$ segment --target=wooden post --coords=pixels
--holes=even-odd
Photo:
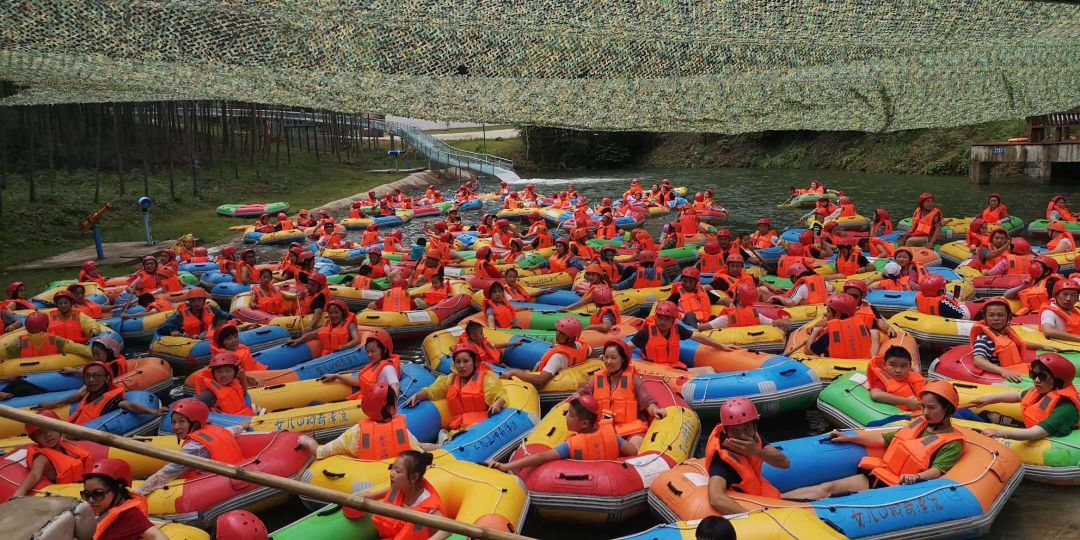
[[[0,417],[53,430],[75,439],[86,440],[235,479],[268,487],[303,496],[405,521],[478,539],[511,540],[527,540],[524,536],[458,521],[442,516],[437,516],[387,504],[359,496],[327,489],[291,479],[254,471],[170,449],[160,448],[131,439],[40,415],[34,412],[0,405]]]

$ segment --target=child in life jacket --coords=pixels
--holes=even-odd
[[[606,285],[599,285],[593,289],[591,294],[596,310],[590,317],[589,325],[584,329],[593,331],[607,333],[622,322],[621,312],[619,307],[616,303],[611,288]]]
[[[237,425],[226,427],[215,426],[209,422],[209,407],[199,399],[187,398],[178,401],[171,406],[172,428],[180,444],[180,451],[186,454],[214,460],[231,465],[241,464],[246,458],[236,437],[250,426],[250,419]],[[168,463],[145,480],[133,493],[145,496],[179,478],[192,479],[209,474],[175,463]]]
[[[859,464],[860,473],[837,480],[796,489],[782,494],[786,500],[821,500],[834,495],[861,492],[879,486],[907,485],[942,477],[951,470],[962,457],[964,446],[964,436],[953,428],[950,418],[959,408],[959,396],[955,388],[947,381],[934,381],[926,385],[920,394],[922,414],[895,432],[867,431],[859,434],[847,435],[835,430],[829,433],[829,441],[833,443],[855,443],[866,447],[887,448],[882,458],[865,456]]]
[[[992,298],[984,304],[982,312],[982,321],[975,324],[972,328],[970,335],[971,354],[974,367],[979,371],[996,374],[1011,382],[1018,382],[1022,381],[1021,374],[1009,368],[1026,366],[1027,348],[1026,343],[1009,325],[1012,315],[1011,307],[1006,300],[999,298]]]
[[[918,205],[913,214],[911,229],[899,238],[898,244],[902,246],[933,246],[937,243],[941,231],[942,213],[940,209],[936,207],[934,194],[924,193],[918,197]]]
[[[487,339],[484,333],[484,326],[478,322],[474,321],[470,321],[465,325],[465,330],[459,337],[458,343],[469,343],[476,347],[482,361],[490,364],[497,365],[501,365],[501,356],[503,350],[520,345],[522,341],[514,339],[501,343],[496,344]]]
[[[1031,362],[1029,374],[1034,386],[1019,392],[1011,391],[990,395],[979,396],[971,401],[971,407],[983,407],[997,403],[1020,403],[1024,429],[984,429],[983,434],[987,436],[1022,441],[1035,441],[1051,437],[1067,437],[1080,426],[1080,397],[1074,384],[1077,369],[1069,360],[1056,353],[1044,353]]]
[[[356,275],[353,279],[350,286],[359,290],[367,290],[372,288],[373,279],[371,278],[372,272],[371,267],[366,264],[362,264],[358,270]]]
[[[158,335],[167,336],[184,336],[194,339],[202,339],[211,337],[214,319],[221,316],[230,321],[231,316],[215,306],[207,305],[209,295],[205,289],[194,288],[188,291],[186,303],[179,306],[174,313],[157,330]]]
[[[29,495],[42,480],[50,484],[62,484],[75,483],[81,480],[85,471],[89,470],[93,463],[93,457],[88,450],[66,439],[60,432],[30,424],[25,424],[25,431],[34,444],[26,448],[26,461],[28,472],[11,496],[13,498]],[[55,412],[46,409],[37,411],[39,415],[59,420]]]
[[[904,411],[915,413],[921,410],[921,402],[919,397],[926,385],[926,379],[912,368],[913,358],[908,350],[899,346],[890,346],[882,356],[871,359],[867,367],[867,383],[871,399],[876,402],[895,406]]]
[[[733,305],[724,309],[718,316],[697,325],[697,329],[702,332],[707,331],[758,325],[772,325],[785,330],[791,319],[786,311],[781,311],[782,316],[775,319],[770,318],[756,310],[754,306],[758,299],[758,289],[751,284],[743,283],[736,288],[734,295],[735,301]]]
[[[780,493],[761,473],[763,463],[781,469],[790,468],[790,460],[781,450],[764,442],[758,431],[759,414],[754,404],[746,398],[735,398],[725,401],[720,410],[721,421],[707,438],[705,461],[705,468],[708,475],[709,502],[714,511],[724,514],[740,514],[748,511],[728,493],[738,493],[763,497],[780,498]]]
[[[700,271],[693,267],[686,267],[681,272],[680,281],[672,285],[672,290],[668,300],[678,305],[683,314],[682,321],[694,328],[700,323],[708,321],[711,317],[711,306],[721,304],[720,297],[714,293],[712,287],[700,284]]]
[[[398,414],[397,400],[398,392],[388,384],[382,382],[375,385],[364,393],[360,406],[366,418],[359,423],[349,428],[334,440],[321,445],[309,436],[301,437],[300,442],[317,459],[323,459],[337,455],[343,455],[363,460],[380,460],[400,456],[404,451],[420,449],[420,444],[407,428],[405,416]]]
[[[386,491],[364,494],[373,498],[380,497],[382,503],[436,516],[446,516],[446,510],[438,492],[432,484],[424,479],[424,474],[435,458],[429,453],[409,450],[402,453],[389,468],[390,484]],[[378,538],[404,540],[434,539],[439,540],[449,537],[449,533],[442,533],[434,529],[417,525],[411,522],[374,514],[370,519]],[[344,517],[353,520],[367,517],[365,512],[346,507],[342,509]]]
[[[510,267],[503,272],[504,278],[504,292],[510,301],[528,302],[532,302],[534,297],[519,280],[519,273],[516,267]]]
[[[495,462],[490,464],[492,468],[505,472],[539,466],[545,463],[561,459],[571,459],[583,461],[608,461],[617,459],[621,456],[632,456],[637,454],[637,448],[617,434],[612,422],[600,420],[601,411],[600,406],[592,396],[586,395],[570,400],[566,411],[566,427],[571,434],[565,441],[554,448],[543,452],[516,459],[504,464]]]
[[[493,281],[488,286],[485,292],[482,310],[486,317],[487,321],[487,326],[491,328],[516,328],[520,327],[515,308],[506,297],[503,285],[497,281]]]
[[[485,245],[476,251],[475,272],[476,277],[497,279],[502,277],[502,273],[494,263],[492,259],[493,256],[491,248]]]
[[[724,351],[736,350],[684,325],[677,322],[681,314],[679,307],[670,300],[660,301],[656,306],[653,320],[648,322],[631,338],[631,343],[640,350],[645,360],[685,370],[687,365],[680,361],[680,341],[687,339]]]
[[[27,299],[27,291],[25,283],[21,281],[13,281],[7,286],[6,291],[7,299],[0,303],[0,308],[12,310],[36,310],[37,306]]]
[[[873,331],[872,323],[868,323],[863,317],[857,316],[858,304],[855,298],[846,293],[831,294],[826,301],[826,317],[817,322],[812,328],[807,344],[807,349],[811,354],[836,358],[858,359],[869,358],[877,348],[878,334]]]
[[[1022,284],[1007,290],[1003,296],[1008,299],[1018,299],[1022,305],[1017,311],[1017,315],[1021,315],[1042,310],[1049,304],[1055,287],[1058,282],[1064,279],[1058,272],[1060,268],[1060,264],[1052,258],[1046,255],[1038,255],[1029,269],[1029,279],[1024,280]]]
[[[408,290],[408,284],[405,278],[401,277],[396,277],[391,280],[390,288],[385,291],[383,296],[373,302],[368,306],[367,310],[395,311],[398,312],[416,310],[416,305]]]
[[[1026,276],[1029,272],[1030,266],[1033,260],[1031,246],[1029,242],[1022,238],[1013,238],[1010,242],[1010,249],[1001,255],[998,261],[992,266],[983,264],[983,275],[1009,275]]]
[[[810,305],[824,303],[827,298],[833,291],[833,287],[825,278],[804,265],[797,263],[788,266],[788,271],[794,283],[791,289],[785,293],[765,283],[762,284],[761,295],[768,295],[768,302],[791,307],[799,305]]]
[[[55,401],[46,401],[39,404],[39,409],[52,409],[74,403],[79,403],[76,408],[67,419],[68,422],[83,425],[105,414],[118,409],[123,409],[134,414],[160,416],[164,414],[164,409],[158,410],[151,409],[138,403],[126,401],[124,397],[125,392],[123,387],[114,383],[110,367],[100,362],[91,362],[83,368],[83,378],[84,386],[70,395]]]
[[[502,374],[503,379],[515,377],[534,386],[538,389],[542,389],[549,382],[562,370],[582,364],[586,361],[590,351],[590,347],[579,340],[583,329],[581,321],[573,316],[568,316],[559,320],[556,324],[556,331],[555,342],[551,349],[541,358],[532,371],[511,368]]]
[[[257,361],[254,357],[250,347],[241,343],[239,333],[239,329],[235,321],[226,321],[216,328],[212,342],[211,351],[214,355],[219,352],[229,352],[236,355],[241,373],[246,374],[267,370],[267,366]],[[247,376],[245,381],[249,387],[258,386],[258,381]]]
[[[940,316],[953,319],[962,319],[967,320],[971,318],[970,310],[965,304],[945,295],[946,279],[942,276],[933,274],[924,278],[919,284],[919,290],[915,297],[917,310],[921,313]]]
[[[1068,208],[1066,197],[1062,195],[1057,195],[1050,200],[1046,211],[1045,218],[1049,221],[1077,222],[1077,218]]]
[[[506,404],[507,394],[498,374],[489,368],[486,363],[480,361],[479,351],[471,344],[465,343],[456,345],[452,352],[454,373],[440,376],[436,381],[407,400],[404,406],[412,407],[422,401],[446,399],[451,416],[447,430],[443,430],[436,445],[424,445],[427,450],[437,447],[450,438],[502,411]]]
[[[128,372],[130,368],[128,361],[122,353],[122,345],[117,341],[111,337],[104,335],[96,337],[90,342],[91,356],[92,361],[102,363],[108,367],[114,378],[118,377]],[[84,368],[78,367],[67,367],[60,370],[61,373],[72,375],[81,375]]]
[[[166,534],[148,519],[148,504],[144,497],[128,492],[132,482],[131,468],[127,462],[116,459],[106,458],[98,461],[86,470],[82,478],[83,486],[79,494],[89,505],[97,521],[93,536],[94,540],[111,540],[131,538],[137,538],[141,540],[166,540]]]
[[[327,324],[306,333],[299,337],[288,342],[289,346],[293,347],[309,341],[318,341],[320,345],[320,356],[343,350],[347,350],[358,346],[361,341],[361,336],[347,305],[339,300],[330,301],[327,307],[328,320]]]
[[[212,411],[227,414],[253,416],[255,412],[252,407],[243,381],[240,361],[236,354],[229,351],[215,353],[209,362],[207,370],[199,373],[194,379],[195,397],[206,404]]]
[[[663,286],[669,284],[668,280],[663,271],[655,266],[657,256],[655,251],[647,250],[640,252],[637,257],[637,266],[632,269],[628,276],[617,284],[615,288],[619,290],[650,288]]]
[[[401,361],[398,355],[393,354],[393,344],[386,334],[377,333],[367,338],[365,342],[365,350],[370,362],[354,376],[342,373],[328,374],[318,379],[323,382],[340,382],[358,390],[347,398],[351,400],[361,399],[365,392],[369,391],[378,384],[386,384],[396,392],[400,391],[400,369]]]
[[[1057,281],[1054,287],[1054,294],[1052,300],[1041,309],[1039,328],[1047,338],[1073,342],[1080,342],[1080,311],[1077,307],[1078,295],[1080,295],[1080,284],[1073,280],[1064,278]]]
[[[1075,237],[1067,228],[1065,222],[1058,221],[1047,224],[1047,230],[1051,238],[1047,245],[1047,253],[1051,254],[1071,252],[1077,249]]]
[[[643,379],[631,363],[631,346],[620,340],[609,340],[604,345],[601,356],[604,368],[593,373],[592,377],[580,386],[572,397],[592,396],[599,404],[602,411],[610,411],[616,432],[635,448],[639,448],[648,429],[648,418],[664,418],[667,414],[666,410],[658,406],[655,399],[646,386]]]
[[[445,279],[441,271],[431,276],[428,289],[423,292],[419,298],[415,298],[414,301],[418,309],[427,309],[449,298],[453,293],[450,283]]]

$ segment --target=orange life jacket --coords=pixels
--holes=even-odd
[[[464,332],[459,336],[458,343],[472,343],[480,352],[481,360],[493,364],[501,364],[501,351],[493,346],[486,338],[482,338],[482,343],[478,344],[468,339],[468,335]]]
[[[103,540],[112,524],[122,515],[131,509],[135,509],[142,513],[144,516],[148,515],[148,503],[144,497],[134,494],[130,494],[131,498],[116,506],[110,509],[102,516],[98,520],[93,538],[93,540]]]
[[[634,378],[636,372],[633,366],[627,366],[613,382],[608,378],[606,370],[599,370],[593,373],[593,395],[602,410],[610,412],[613,417],[615,430],[620,436],[627,437],[633,435],[645,433],[649,426],[639,417],[639,406],[636,396]]]
[[[83,270],[79,271],[77,282],[92,282],[97,284],[100,286],[104,286],[106,281],[105,277],[101,275],[92,276]]]
[[[924,215],[921,206],[914,211],[912,219],[912,226],[910,236],[929,236],[933,230],[935,222],[940,220],[942,214],[940,209],[936,207]]]
[[[621,314],[617,305],[612,304],[612,305],[601,306],[590,318],[590,324],[596,325],[597,324],[601,324],[605,315],[610,314],[614,317],[614,324],[618,325],[621,321]]]
[[[361,238],[361,246],[365,247],[370,246],[381,243],[380,233],[376,230],[365,230]]]
[[[249,416],[253,416],[254,412],[245,400],[245,391],[238,379],[234,379],[230,384],[224,386],[218,383],[213,377],[212,373],[205,371],[206,378],[203,382],[205,389],[210,391],[216,398],[215,404],[210,410],[222,413]]]
[[[321,346],[321,355],[329,354],[338,350],[352,339],[349,329],[352,324],[351,320],[348,318],[340,324],[335,325],[331,324],[326,324],[320,327],[317,331],[317,338]]]
[[[761,324],[757,312],[753,306],[748,307],[730,307],[726,308],[721,312],[721,316],[726,316],[728,319],[728,327],[731,328],[752,326]]]
[[[382,260],[378,263],[372,263],[369,265],[372,270],[370,277],[373,279],[377,279],[385,277],[389,274],[390,270],[390,266],[385,260]]]
[[[859,258],[861,255],[861,250],[857,248],[851,248],[848,256],[846,257],[839,253],[836,256],[835,267],[838,272],[847,276],[859,273],[861,267],[859,264]]]
[[[798,263],[810,268],[813,262],[804,256],[793,256],[785,254],[780,256],[777,265],[777,276],[784,278],[790,277],[789,275],[788,268],[792,265]]]
[[[757,249],[765,249],[773,246],[773,239],[777,237],[777,234],[775,230],[771,230],[763,235],[758,231],[755,231],[749,238],[752,246]]]
[[[807,297],[803,300],[802,304],[807,305],[824,303],[828,295],[827,285],[823,276],[816,274],[797,279],[788,293],[788,298],[792,297],[801,285],[806,285],[808,290]]]
[[[1075,307],[1067,313],[1054,302],[1048,302],[1044,309],[1050,311],[1059,317],[1066,325],[1065,331],[1071,333],[1080,334],[1080,309]],[[1040,322],[1040,331],[1045,332],[1045,331]]]
[[[883,365],[884,359],[880,356],[871,360],[867,367],[867,380],[870,388],[879,388],[892,395],[903,398],[920,397],[926,383],[925,377],[913,370],[909,371],[905,380],[899,381],[887,372]],[[904,405],[897,405],[902,410],[910,412],[916,411]]]
[[[573,346],[556,343],[548,350],[536,365],[535,371],[542,371],[553,356],[557,354],[564,354],[568,359],[568,363],[567,367],[573,367],[581,364],[585,362],[590,351],[590,347],[579,341],[576,341]]]
[[[349,400],[361,400],[366,392],[375,386],[381,373],[387,365],[392,365],[400,377],[401,365],[400,357],[396,354],[392,354],[387,358],[375,363],[370,363],[358,372],[357,377],[360,386],[359,390],[348,397]]]
[[[688,235],[697,234],[700,221],[696,213],[690,212],[684,212],[679,221],[681,234]]]
[[[295,224],[288,218],[279,220],[279,222],[282,231],[291,230],[295,229]]]
[[[64,484],[81,482],[84,472],[89,470],[93,461],[93,457],[89,451],[65,439],[61,439],[55,448],[42,447],[36,444],[31,445],[26,448],[26,457],[25,461],[29,470],[37,455],[42,455],[51,463],[56,474],[54,484]]]
[[[380,515],[372,515],[371,521],[378,533],[378,538],[398,540],[425,540],[434,534],[435,530],[421,525],[403,521]],[[410,509],[427,515],[437,511],[441,514],[445,515],[442,502],[434,487],[426,480],[422,480],[424,488],[429,494],[428,498]],[[405,507],[404,495],[393,487],[382,502],[399,507]]]
[[[996,208],[992,209],[988,206],[980,213],[980,217],[987,223],[996,223],[1008,216],[1007,215],[1007,207],[1003,204],[999,204]]]
[[[483,305],[483,311],[486,312],[489,308],[493,310],[495,322],[497,328],[510,328],[516,315],[513,307],[507,300],[497,305],[489,299],[485,299]]]
[[[677,290],[679,297],[679,306],[682,311],[686,313],[693,313],[700,324],[709,320],[711,316],[711,302],[708,294],[702,287],[697,286],[695,291],[688,291],[679,283]]]
[[[1010,253],[1006,253],[1002,255],[1007,263],[1006,275],[1010,275],[1025,276],[1029,275],[1029,270],[1032,262],[1033,262],[1031,257],[1027,255],[1017,255]]]
[[[204,305],[201,313],[197,315],[192,312],[188,304],[184,303],[179,305],[176,309],[182,318],[182,330],[185,335],[191,338],[197,338],[201,333],[206,332],[208,340],[212,331],[214,314],[208,306]]]
[[[654,272],[652,278],[647,277],[647,273],[648,269],[639,265],[635,271],[635,279],[631,287],[637,289],[643,288],[658,287],[663,285],[663,276],[661,271],[657,268],[655,266],[650,269]]]
[[[463,384],[461,378],[456,374],[451,375],[451,379],[447,391],[446,397],[451,416],[449,429],[458,429],[467,428],[484,421],[488,418],[488,405],[485,399],[483,386],[485,375],[491,371],[486,363],[480,362],[472,374]]]
[[[230,431],[224,428],[210,424],[207,424],[189,434],[181,446],[191,441],[201,444],[210,455],[210,459],[227,464],[234,465],[241,463],[245,458],[235,435]],[[194,478],[204,473],[196,469],[191,469],[182,476],[186,479]]]
[[[878,282],[879,289],[887,291],[909,291],[913,290],[909,276],[901,276],[895,279],[883,278]]]
[[[1060,214],[1060,221],[1073,222],[1077,221],[1076,217],[1066,208],[1062,207],[1052,200],[1048,205],[1045,217],[1047,220],[1052,221],[1051,213],[1056,210]]]
[[[944,295],[930,297],[925,295],[920,291],[915,294],[915,299],[917,310],[921,313],[938,316],[940,315],[940,303],[945,298]]]
[[[566,439],[569,450],[570,459],[582,461],[615,460],[620,456],[619,437],[612,422],[602,421],[597,424],[595,431],[587,433],[574,433]]]
[[[1035,312],[1045,308],[1049,303],[1050,299],[1047,285],[1051,279],[1063,279],[1060,275],[1052,274],[1019,291],[1018,297],[1025,308],[1032,312]]]
[[[725,253],[722,251],[715,254],[711,254],[704,252],[700,253],[698,265],[701,273],[713,274],[726,272]]]
[[[595,259],[597,255],[594,249],[586,244],[579,242],[572,242],[570,245],[570,252],[576,254],[579,258],[588,259]]]
[[[864,324],[862,317],[853,317],[846,319],[831,319],[826,324],[825,330],[829,338],[828,356],[832,358],[859,359],[870,357],[872,347],[872,339],[869,328]]]
[[[708,471],[715,459],[719,458],[736,472],[740,478],[740,482],[728,487],[732,490],[751,495],[780,499],[781,494],[761,473],[763,462],[762,458],[740,455],[725,448],[721,445],[720,438],[723,432],[723,425],[717,425],[707,439],[705,459],[705,470]],[[755,435],[756,442],[759,447],[764,446],[759,436]]]
[[[398,312],[409,311],[415,309],[415,305],[413,300],[406,289],[399,287],[395,287],[385,291],[380,303],[380,310],[385,311]]]
[[[928,423],[921,416],[897,431],[891,443],[881,458],[865,457],[859,463],[859,469],[869,469],[872,475],[888,486],[899,485],[901,476],[905,474],[918,474],[929,468],[936,454],[944,445],[954,441],[964,442],[964,436],[958,432],[939,433],[923,436]]]
[[[646,327],[649,338],[645,348],[645,359],[653,362],[678,368],[686,368],[685,364],[680,361],[680,340],[677,327],[673,325],[669,331],[668,336],[664,336],[654,323],[648,323]]]
[[[412,449],[405,416],[397,414],[387,422],[377,422],[371,419],[366,419],[359,424],[357,442],[354,454],[356,458],[366,460],[380,460],[398,456],[408,450]]]
[[[548,267],[551,272],[563,272],[567,270],[568,266],[568,262],[571,256],[571,255],[568,251],[567,254],[561,257],[555,253],[551,255],[548,260]]]
[[[261,311],[268,313],[277,315],[285,312],[284,296],[278,288],[271,285],[270,292],[264,291],[261,286],[253,286],[251,290],[252,292],[252,298],[256,308]]]
[[[839,205],[840,211],[839,217],[853,217],[857,215],[856,209],[854,204],[843,204]]]
[[[48,334],[39,346],[33,344],[29,335],[23,335],[19,337],[20,345],[20,358],[26,358],[60,354],[58,337]]]
[[[1011,327],[1005,327],[1005,334],[997,334],[982,322],[973,325],[970,335],[970,343],[973,347],[976,340],[980,335],[986,335],[995,345],[994,355],[1001,367],[1006,367],[1023,363],[1027,349],[1025,342],[1019,337]]]
[[[431,287],[423,293],[421,297],[429,307],[445,300],[451,296],[452,292],[449,282],[444,281],[442,287],[437,288]]]
[[[1077,246],[1075,238],[1071,232],[1065,231],[1064,233],[1060,233],[1048,242],[1047,247],[1049,251],[1055,250],[1064,240],[1068,239],[1073,250],[1077,249]]]
[[[147,272],[143,269],[140,269],[130,281],[129,279],[129,283],[134,283],[138,281],[138,285],[135,289],[135,294],[141,294],[154,291],[160,287],[159,286],[157,275],[152,273]]]
[[[235,266],[232,273],[237,284],[247,284],[256,283],[258,280],[258,272],[254,266],[240,260]]]
[[[49,325],[47,331],[51,334],[61,337],[80,344],[86,344],[88,340],[84,335],[80,322],[80,313],[73,309],[67,318],[63,318],[57,309],[48,313],[49,319]]]
[[[621,271],[617,263],[611,262],[599,261],[597,264],[602,268],[603,273],[608,279],[610,283],[617,283],[621,277]]]
[[[104,409],[109,403],[117,398],[122,398],[124,394],[124,388],[116,384],[102,392],[97,398],[91,399],[88,393],[80,402],[73,413],[67,421],[79,425],[83,425],[99,417],[104,413]]]
[[[364,290],[371,289],[372,283],[373,281],[370,277],[361,275],[357,275],[353,280],[351,284],[352,288],[360,290]]]
[[[1053,390],[1041,396],[1034,388],[1027,392],[1021,401],[1022,414],[1025,427],[1030,428],[1047,419],[1058,404],[1063,400],[1071,401],[1080,412],[1080,397],[1075,386],[1070,382],[1065,387],[1059,390]],[[1080,427],[1079,423],[1075,427]]]
[[[602,225],[598,227],[596,233],[595,237],[601,239],[610,239],[614,238],[617,234],[617,229],[614,223],[611,223],[607,225]]]
[[[980,234],[973,229],[969,228],[969,229],[965,236],[965,242],[969,248],[974,249],[983,246],[989,246],[990,244],[989,235]]]

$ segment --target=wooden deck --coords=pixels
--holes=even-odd
[[[28,270],[58,268],[79,268],[85,260],[95,260],[100,264],[122,264],[132,262],[146,255],[151,255],[174,245],[175,240],[162,240],[151,246],[147,246],[144,241],[104,243],[104,249],[105,259],[96,259],[96,250],[92,243],[87,247],[63,253],[50,257],[11,267],[12,270]]]

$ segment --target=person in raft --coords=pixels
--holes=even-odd
[[[93,463],[93,458],[89,451],[64,438],[60,432],[30,424],[24,424],[25,431],[34,444],[26,448],[26,461],[28,473],[12,494],[12,498],[23,496],[33,491],[35,486],[44,479],[51,484],[66,484],[78,482]],[[57,420],[60,418],[51,410],[39,410],[36,414]]]
[[[132,472],[129,464],[121,460],[108,458],[97,462],[83,475],[83,489],[80,493],[81,498],[89,504],[98,521],[93,540],[167,540],[167,535],[148,520],[148,504],[145,498],[129,491],[132,480]]]
[[[53,301],[57,309],[48,313],[49,319],[49,326],[48,330],[51,334],[82,344],[87,344],[91,338],[102,332],[102,326],[91,317],[75,308],[75,295],[66,289],[57,292],[53,297]]]
[[[765,463],[784,470],[790,467],[790,460],[781,450],[763,442],[757,428],[759,414],[754,404],[746,398],[733,398],[723,403],[720,412],[721,421],[709,436],[706,443],[705,468],[709,475],[708,484],[708,498],[710,506],[717,512],[725,514],[737,514],[749,511],[727,494],[728,490],[763,497],[780,498],[780,492],[762,476],[761,468]]]
[[[985,429],[982,433],[987,436],[1007,439],[1032,441],[1053,437],[1066,437],[1075,429],[1080,428],[1080,397],[1074,384],[1076,366],[1058,353],[1044,353],[1031,363],[1029,373],[1034,387],[1018,392],[1013,391],[977,397],[970,402],[971,407],[981,407],[997,403],[1020,403],[1024,429]]]
[[[373,386],[362,395],[361,408],[367,417],[359,423],[351,427],[331,442],[321,445],[308,435],[300,437],[300,443],[311,452],[315,459],[322,459],[336,455],[344,455],[365,460],[380,460],[398,456],[408,450],[420,450],[420,444],[407,428],[405,416],[398,414],[397,401],[398,394],[392,386],[382,382]]]
[[[655,309],[655,320],[647,323],[633,337],[630,342],[642,352],[644,359],[656,363],[684,369],[688,367],[680,359],[680,341],[687,339],[724,351],[730,351],[734,349],[695,331],[687,326],[676,324],[680,314],[679,308],[674,302],[666,300],[658,303]]]
[[[172,424],[173,430],[181,444],[180,451],[186,454],[209,459],[232,465],[240,464],[244,460],[244,456],[236,437],[250,425],[250,421],[226,428],[209,424],[209,407],[199,399],[187,398],[178,401],[172,405]],[[202,474],[199,470],[175,463],[168,463],[148,478],[134,491],[138,495],[145,496],[152,492],[165,486],[176,478],[192,479]]]
[[[571,434],[564,442],[552,449],[505,463],[490,463],[492,468],[505,472],[532,467],[560,459],[569,459],[587,461],[615,460],[621,456],[632,456],[637,454],[637,447],[631,444],[617,434],[612,422],[600,421],[601,408],[595,398],[589,395],[584,395],[570,400],[566,415],[566,427]]]
[[[1080,294],[1080,285],[1071,279],[1060,279],[1054,286],[1054,292],[1053,299],[1043,307],[1039,314],[1040,320],[1039,328],[1047,338],[1075,342],[1080,342],[1080,310],[1076,307]]]
[[[924,314],[939,316],[952,319],[971,320],[970,310],[964,303],[946,295],[945,290],[947,283],[945,277],[935,274],[931,274],[920,281],[918,290],[915,296],[915,300],[917,311]]]
[[[231,351],[222,351],[213,355],[206,370],[199,373],[194,380],[195,394],[197,398],[208,406],[212,411],[220,413],[247,416],[253,416],[255,412],[251,405],[243,380],[239,357]]]
[[[498,375],[480,360],[480,353],[474,345],[466,343],[455,346],[452,352],[454,374],[440,376],[436,381],[407,400],[403,406],[412,407],[422,401],[446,399],[451,416],[448,429],[441,432],[439,438],[440,444],[456,434],[488,419],[491,415],[498,414],[506,405],[507,395]],[[430,450],[438,445],[424,445]]]
[[[446,512],[440,496],[432,484],[424,479],[425,472],[432,465],[434,457],[431,453],[409,450],[402,453],[389,468],[390,487],[386,492],[365,493],[369,498],[382,497],[382,503],[436,516],[445,516]],[[380,539],[411,540],[443,540],[449,537],[450,533],[385,516],[373,515],[371,521]],[[355,520],[367,517],[365,512],[344,506],[342,512],[346,518]]]
[[[1020,373],[1007,369],[1011,366],[1019,365],[1026,362],[1027,348],[1026,344],[1009,325],[1012,315],[1011,308],[1008,302],[1001,298],[992,298],[985,302],[982,313],[983,321],[977,323],[972,327],[970,335],[971,354],[974,367],[985,372],[996,374],[1011,382],[1018,382],[1022,380]]]
[[[631,347],[627,342],[616,340],[610,340],[605,343],[601,357],[605,368],[594,372],[590,380],[581,385],[574,394],[575,397],[590,395],[596,399],[603,411],[611,411],[616,432],[627,440],[635,449],[639,448],[648,429],[646,418],[665,418],[666,411],[658,406],[655,399],[646,387],[643,380],[631,363]]]
[[[320,345],[320,353],[316,356],[321,356],[335,352],[356,347],[361,343],[361,336],[349,309],[343,301],[333,300],[327,304],[328,323],[316,329],[309,331],[301,336],[288,342],[287,346],[294,347],[309,341],[318,341]]]
[[[81,389],[65,397],[55,401],[45,401],[39,404],[39,409],[50,409],[78,402],[76,409],[68,418],[68,422],[83,425],[107,413],[120,409],[136,414],[159,416],[164,415],[165,409],[155,410],[138,403],[129,402],[124,399],[125,391],[123,387],[114,383],[112,371],[106,364],[99,362],[91,362],[84,367],[82,374],[84,385]]]
[[[207,301],[210,297],[206,290],[201,288],[193,288],[187,292],[187,302],[177,307],[176,312],[169,317],[157,330],[159,336],[184,336],[194,339],[202,339],[210,337],[214,319],[219,316],[231,319],[231,316],[215,306],[207,305]]]
[[[582,364],[586,361],[590,351],[590,347],[579,340],[584,327],[580,320],[574,316],[567,316],[557,321],[555,343],[538,362],[533,371],[529,371],[511,368],[502,374],[503,378],[517,378],[534,386],[540,390],[559,373],[568,368]]]
[[[866,447],[885,448],[883,457],[864,457],[859,464],[860,473],[842,479],[796,489],[783,494],[783,498],[791,500],[821,500],[835,495],[866,491],[874,487],[910,484],[936,479],[948,473],[961,457],[964,446],[964,436],[953,428],[950,418],[958,409],[960,400],[956,389],[948,381],[934,381],[927,384],[920,394],[922,414],[900,429],[892,432],[868,431],[859,434],[847,435],[835,430],[829,433],[828,440],[833,443],[855,443]]]
[[[920,246],[934,246],[937,242],[941,231],[942,213],[940,209],[936,207],[934,194],[924,193],[918,197],[918,205],[912,216],[911,229],[899,238],[898,245],[913,247]]]
[[[922,408],[920,396],[927,383],[924,377],[912,368],[913,358],[908,350],[899,346],[890,346],[881,357],[874,357],[868,364],[866,375],[870,398],[876,402],[895,406],[903,411],[914,413]]]
[[[91,357],[91,351],[87,346],[55,335],[47,331],[49,324],[49,316],[42,312],[35,312],[26,316],[24,323],[27,334],[18,337],[18,341],[13,339],[3,351],[6,358],[28,358],[60,354],[71,354],[87,358]]]
[[[873,331],[875,328],[873,322],[857,315],[859,307],[857,301],[852,295],[845,293],[831,294],[826,300],[826,315],[811,328],[807,349],[811,354],[836,358],[854,359],[869,358],[878,346],[878,333]]]
[[[465,330],[458,338],[458,343],[470,343],[476,347],[481,357],[481,361],[492,364],[497,365],[501,364],[502,350],[520,345],[522,341],[515,339],[502,343],[496,344],[490,342],[486,337],[484,333],[484,325],[475,321],[470,321],[465,325]]]
[[[393,354],[393,344],[390,338],[384,333],[378,333],[367,338],[364,347],[370,362],[354,376],[341,373],[325,375],[318,380],[325,382],[337,381],[359,390],[346,398],[353,400],[361,399],[366,392],[378,384],[387,384],[396,392],[400,392],[400,373],[401,361],[398,355]]]

